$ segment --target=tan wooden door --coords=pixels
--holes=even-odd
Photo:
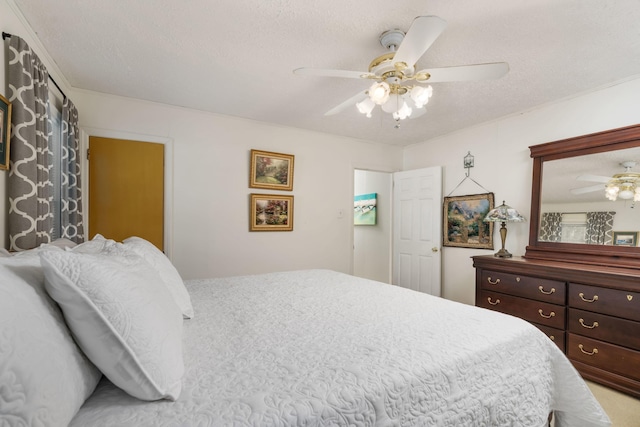
[[[164,231],[164,144],[97,137],[91,136],[89,140],[89,238],[98,233],[108,238],[120,241],[134,235],[144,238],[163,251]]]

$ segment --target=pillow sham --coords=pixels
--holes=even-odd
[[[73,252],[82,253],[98,254],[104,251],[109,245],[115,244],[114,240],[104,238],[101,234],[97,234],[91,239],[79,244],[71,249]]]
[[[47,245],[50,246],[54,247],[58,247],[62,249],[71,248],[77,247],[77,243],[76,243],[69,239],[65,238],[58,238],[50,243],[42,245],[43,246]]]
[[[190,296],[179,273],[164,253],[160,251],[157,247],[148,241],[139,237],[133,236],[124,240],[123,243],[126,247],[132,250],[146,260],[157,271],[182,312],[184,318],[192,319],[194,315],[194,312]]]
[[[151,266],[140,257],[123,248],[120,243],[112,243],[98,254],[69,251],[44,251],[40,253],[45,279],[46,290],[61,307],[68,325],[80,347],[92,362],[116,385],[129,394],[142,400],[177,399],[182,387],[181,380],[184,370],[182,354],[182,317],[180,311],[166,288],[157,284],[162,280]]]
[[[58,306],[45,291],[43,273],[38,256],[11,256],[0,260],[0,425],[68,425],[82,404],[93,391],[102,375],[98,369],[88,360],[74,341]]]

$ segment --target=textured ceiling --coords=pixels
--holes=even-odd
[[[245,118],[401,146],[422,141],[463,128],[640,75],[640,8],[637,0],[490,0],[410,0],[398,2],[375,0],[328,0],[322,1],[266,0],[136,0],[130,1],[72,0],[56,1],[14,0],[72,87],[165,103]],[[369,120],[352,108],[334,116],[324,116],[325,112],[367,87],[368,81],[293,75],[292,70],[302,67],[366,70],[371,60],[385,51],[378,41],[379,33],[392,28],[407,30],[416,15],[437,15],[449,23],[446,29],[418,63],[417,69],[498,61],[509,62],[511,72],[497,81],[437,83],[425,116],[403,122],[397,130],[389,114],[377,112]]]

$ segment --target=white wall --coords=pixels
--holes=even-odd
[[[354,170],[354,195],[377,193],[377,225],[354,226],[354,262],[353,275],[387,283],[391,283],[391,244],[392,222],[392,173],[363,170]],[[353,209],[350,213],[353,220]]]
[[[80,128],[110,130],[119,136],[124,132],[139,140],[164,138],[172,141],[173,155],[173,186],[173,204],[172,257],[177,268],[185,278],[217,277],[306,268],[328,268],[343,272],[351,272],[352,246],[352,226],[353,164],[366,164],[381,170],[400,170],[403,152],[400,148],[284,127],[87,91],[75,90],[71,96],[80,113]],[[279,193],[249,188],[249,152],[252,148],[295,155],[294,192],[279,192],[294,195],[294,232],[249,232],[249,194],[253,192]]]
[[[532,110],[480,125],[407,147],[404,152],[403,170],[439,165],[444,166],[443,183],[445,196],[449,194],[464,177],[463,159],[469,150],[475,156],[475,166],[471,171],[471,177],[484,187],[495,194],[496,204],[505,201],[528,218],[530,214],[530,203],[532,168],[529,146],[566,138],[640,123],[640,79],[636,79]],[[470,304],[474,304],[474,293],[475,279],[471,256],[492,254],[493,251],[446,247],[443,251],[443,297]],[[528,241],[529,223],[508,224],[506,248],[515,255],[523,255]],[[475,194],[485,192],[468,180],[453,195]],[[500,247],[500,239],[495,226],[494,245],[497,251]]]

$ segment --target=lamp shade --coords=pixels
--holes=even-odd
[[[390,94],[390,85],[386,82],[374,82],[369,89],[368,94],[370,98],[375,104],[382,105],[386,103],[389,98]]]
[[[503,204],[495,208],[488,212],[483,221],[486,222],[524,222],[525,218],[515,209],[505,204],[503,200]]]

